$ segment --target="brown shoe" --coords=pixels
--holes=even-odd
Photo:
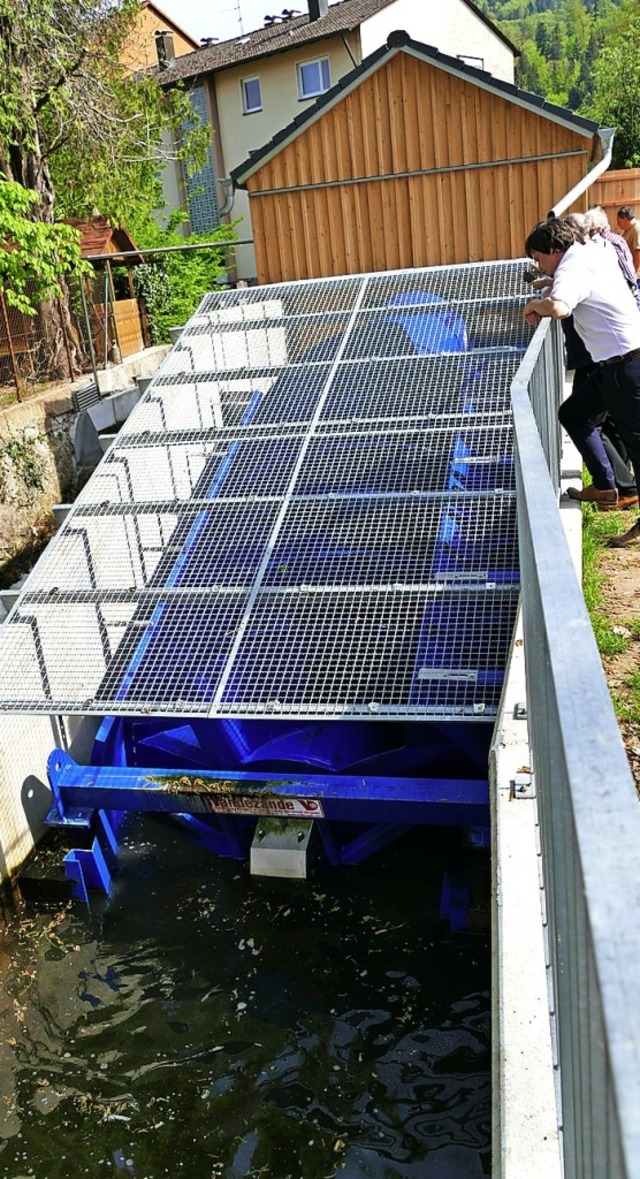
[[[640,518],[634,524],[628,531],[618,536],[614,536],[608,540],[609,547],[624,548],[630,546],[640,545]]]
[[[636,495],[625,495],[618,492],[618,503],[598,503],[597,507],[599,511],[610,511],[625,510],[638,505],[640,498]]]
[[[583,502],[603,504],[611,505],[611,510],[615,509],[618,502],[618,492],[616,488],[610,489],[598,489],[593,484],[581,489],[570,487],[567,490],[567,494],[571,499]]]

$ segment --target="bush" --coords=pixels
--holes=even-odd
[[[134,270],[135,290],[145,299],[153,344],[169,342],[169,328],[183,325],[195,312],[203,296],[216,288],[220,277],[225,275],[233,260],[232,244],[236,236],[233,226],[224,225],[207,234],[193,235],[185,238],[176,233],[158,231],[158,240],[153,241],[153,246],[180,246],[210,242],[216,242],[215,248],[153,255]]]

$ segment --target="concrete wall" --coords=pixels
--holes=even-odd
[[[44,818],[50,805],[51,797],[46,774],[46,763],[49,754],[56,744],[51,719],[45,716],[0,716],[0,796],[2,800],[0,808],[0,881],[15,872],[30,852],[44,831]]]

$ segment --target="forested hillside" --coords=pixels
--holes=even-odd
[[[516,67],[516,80],[522,88],[545,96],[548,100],[597,120],[601,126],[617,126],[613,166],[640,166],[640,3],[636,0],[475,0],[481,8],[522,52]]]

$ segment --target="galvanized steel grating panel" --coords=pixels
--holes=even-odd
[[[291,503],[263,577],[264,587],[380,586],[417,585],[427,582],[473,581],[518,581],[518,559],[514,496],[477,498],[447,496],[439,502],[427,497],[416,499],[349,496],[341,499]]]
[[[414,715],[420,710],[481,716],[497,707],[512,628],[511,613],[518,597],[513,591],[469,592],[395,591],[320,592],[314,595],[281,594],[262,599],[255,609],[221,700],[221,711],[253,716],[265,710],[274,713],[315,711],[315,701],[330,714],[379,715],[383,716]],[[264,681],[269,682],[270,696],[264,701]]]
[[[519,353],[479,359],[473,353],[468,355],[447,355],[426,358],[410,356],[402,360],[381,358],[376,361],[344,362],[337,368],[322,413],[322,421],[405,419],[459,415],[491,415],[510,412],[509,397],[510,382],[519,365]]]
[[[523,263],[494,263],[217,292],[205,298],[31,577],[0,638],[0,710],[185,715],[391,716],[486,717],[496,709],[516,605],[518,580],[509,388],[528,336],[521,319]]]

